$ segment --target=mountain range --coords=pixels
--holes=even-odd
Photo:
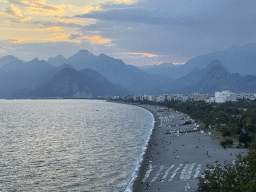
[[[156,74],[177,79],[186,75],[192,71],[196,67],[200,69],[205,68],[211,61],[216,59],[220,60],[230,73],[237,73],[243,76],[248,75],[256,75],[256,43],[252,43],[241,46],[233,46],[227,49],[220,51],[215,52],[194,57],[188,61],[183,65],[173,68],[173,67],[163,71],[161,65],[154,66],[154,70],[143,67],[139,68],[151,74]]]
[[[82,50],[67,59],[60,55],[55,57],[51,57],[46,61],[35,58],[31,61],[24,62],[13,56],[7,56],[0,58],[0,98],[40,98],[59,97],[74,98],[109,95],[142,94],[188,93],[196,92],[205,93],[214,93],[215,91],[228,90],[239,93],[242,92],[255,92],[256,89],[255,82],[256,65],[253,59],[255,56],[256,44],[250,44],[240,47],[232,47],[226,50],[200,56],[193,58],[183,65],[175,65],[171,63],[164,63],[160,65],[146,66],[138,68],[134,66],[125,64],[122,60],[113,58],[103,54],[97,56],[86,50]],[[242,59],[243,57],[243,64],[239,63]],[[224,62],[223,61],[217,58],[222,58]],[[234,63],[227,65],[233,61]]]
[[[38,88],[33,91],[26,94],[25,97],[34,98],[51,98],[55,97],[70,98],[90,98],[94,96],[104,96],[108,95],[111,96],[118,95],[122,95],[126,93],[120,90],[111,83],[104,77],[97,72],[90,69],[85,69],[78,71],[74,69],[68,67],[61,70],[57,73],[44,85]]]
[[[80,72],[81,69],[91,69],[90,74],[87,70],[87,76],[92,78],[94,75],[96,79],[102,80],[99,83],[105,86],[107,81],[120,91],[107,87],[114,92],[97,92],[90,87],[91,91],[89,95],[95,96],[105,94],[109,95],[134,93],[139,94],[151,88],[162,84],[167,81],[171,81],[172,80],[159,76],[151,75],[135,67],[136,66],[127,65],[122,61],[103,54],[96,56],[86,50],[80,50],[78,53],[67,59],[61,56],[53,58],[49,58],[48,62],[43,60],[39,60],[36,58],[31,61],[26,62],[7,56],[10,58],[10,62],[6,64],[2,63],[0,69],[0,98],[6,98],[10,97],[14,98],[21,97],[40,97],[38,93],[43,93],[38,90],[43,86],[45,87],[47,83],[50,87],[49,83],[54,84],[53,77],[64,68],[68,67]],[[63,97],[69,97],[74,92],[64,93],[63,91]],[[61,94],[55,93],[53,97],[60,97]],[[42,97],[50,97],[50,94],[46,95],[42,95]],[[81,90],[77,90],[79,93],[84,91],[82,87]],[[81,87],[81,82],[75,82]],[[96,85],[93,81],[89,81],[93,84]],[[98,89],[104,90],[103,87]],[[57,86],[56,82],[54,86]],[[96,84],[100,87],[102,86]]]
[[[58,65],[66,63],[72,65],[75,69],[79,70],[87,68],[94,70],[98,72],[105,77],[111,82],[116,85],[124,87],[128,89],[132,92],[136,94],[141,94],[154,86],[159,86],[166,82],[171,82],[173,78],[166,78],[166,77],[149,74],[141,70],[134,66],[130,65],[126,65],[123,61],[119,59],[115,59],[104,54],[100,54],[99,56],[95,56],[95,55],[86,50],[82,50],[77,53],[69,58],[65,60],[60,56],[48,59],[48,61],[53,65],[59,64]],[[58,62],[62,59],[62,63]]]
[[[178,68],[182,66],[181,64],[177,64],[175,65],[172,63],[162,63],[158,65],[150,65],[142,66],[138,66],[138,68],[148,73],[153,75],[157,75],[162,76],[168,78],[172,77],[172,75],[171,75],[173,71],[174,71]]]
[[[167,93],[170,94],[191,94],[196,92],[204,94],[213,94],[216,92],[220,92],[224,90],[228,90],[235,93],[250,93],[256,91],[256,76],[252,75],[241,76],[240,74],[236,73],[230,73],[224,66],[221,61],[217,60],[212,60],[206,68],[198,69],[200,68],[194,68],[189,74],[174,81],[171,84],[167,84],[163,86],[153,89],[149,93],[154,94],[158,93],[159,94]]]

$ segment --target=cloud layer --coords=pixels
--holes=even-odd
[[[81,6],[71,0],[67,0],[62,4],[52,0],[0,0],[1,3],[5,2],[6,6],[0,9],[0,16],[4,22],[0,25],[0,29],[3,34],[0,38],[0,55],[7,54],[12,50],[27,50],[26,54],[32,57],[33,47],[37,44],[41,51],[36,52],[43,57],[51,49],[51,53],[62,54],[58,50],[62,50],[63,53],[71,54],[68,50],[72,47],[72,51],[76,52],[82,47],[96,54],[104,53],[122,59],[127,63],[136,65],[153,64],[158,64],[162,62],[179,63],[183,63],[194,56],[225,49],[234,45],[243,45],[249,43],[256,43],[256,26],[255,22],[256,14],[256,0],[250,0],[243,1],[237,0],[216,0],[212,1],[198,0],[124,0],[105,0],[89,1],[94,4],[87,4],[86,1],[78,0]],[[65,43],[66,47],[57,47]]]

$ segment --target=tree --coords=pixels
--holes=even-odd
[[[235,164],[229,164],[222,166],[217,160],[214,165],[207,165],[208,169],[204,170],[202,176],[198,178],[198,185],[202,190],[212,192],[254,192],[256,187],[256,144],[254,141],[249,148],[248,155],[244,156],[238,154]]]
[[[252,140],[252,138],[247,134],[249,133],[240,133],[239,138],[239,142],[241,142],[245,144],[248,142],[251,142]]]

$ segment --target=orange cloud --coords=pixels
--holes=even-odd
[[[0,50],[0,52],[5,52],[5,50]]]
[[[115,2],[120,3],[132,4],[136,2],[136,0],[115,0]]]
[[[63,5],[64,8],[68,9],[69,12],[75,12],[77,15],[77,13],[81,13],[83,14],[88,13],[92,11],[102,11],[102,10],[100,6],[93,5],[89,5],[85,7],[78,7],[71,5]]]
[[[45,39],[45,41],[56,42],[60,41],[67,40],[67,39],[70,35],[62,33],[57,33],[53,34],[54,37],[53,38]]]
[[[175,65],[186,64],[184,63],[172,63]]]
[[[8,17],[12,17],[15,21],[26,21],[31,19],[31,17],[25,17],[22,15],[21,10],[17,7],[11,4],[10,6],[3,10],[0,10],[0,14],[4,14],[10,16]]]
[[[19,5],[27,9],[28,13],[33,14],[39,14],[52,15],[56,15],[65,13],[65,10],[61,7],[63,6],[47,5],[44,0],[7,0],[4,2],[7,2]]]
[[[8,41],[12,44],[23,44],[23,42],[29,41],[26,39],[12,39]]]
[[[81,20],[77,19],[63,19],[57,18],[56,22],[67,23],[67,24],[72,23],[78,24],[81,23]]]
[[[144,53],[126,53],[132,55],[136,55],[146,57],[153,58],[151,57],[156,57],[158,56],[154,54]]]
[[[94,5],[89,5],[85,7],[78,7],[71,5],[53,5],[47,4],[45,0],[0,0],[0,2],[9,3],[17,5],[21,8],[22,8],[26,9],[29,14],[33,14],[52,15],[59,15],[64,14],[68,15],[81,14],[87,13],[93,11],[100,11],[102,10],[100,6]]]
[[[77,39],[77,42],[82,42],[80,41],[85,39],[89,40],[92,44],[101,44],[110,43],[111,41],[110,39],[106,39],[99,36],[83,36],[85,37],[81,37]]]
[[[51,26],[47,27],[44,27],[36,28],[36,30],[52,31],[61,32],[59,31],[64,31],[64,30],[60,28],[62,27],[57,26]]]

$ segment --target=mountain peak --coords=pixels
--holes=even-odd
[[[91,54],[89,51],[84,49],[85,50],[81,50],[76,54]]]
[[[39,60],[37,57],[33,59],[32,62],[36,61],[40,61]]]
[[[206,71],[208,71],[212,69],[214,67],[221,66],[219,67],[224,67],[223,63],[219,60],[218,59],[214,59],[216,60],[211,61],[209,65],[206,67]]]
[[[102,53],[98,56],[101,58],[110,58],[110,57],[103,53]]]
[[[5,65],[13,61],[15,61],[19,60],[19,59],[11,55],[7,55],[0,58],[0,67]]]
[[[211,75],[216,76],[223,75],[227,75],[229,73],[227,69],[223,66],[216,66],[212,67],[208,72],[207,70],[207,76]]]

